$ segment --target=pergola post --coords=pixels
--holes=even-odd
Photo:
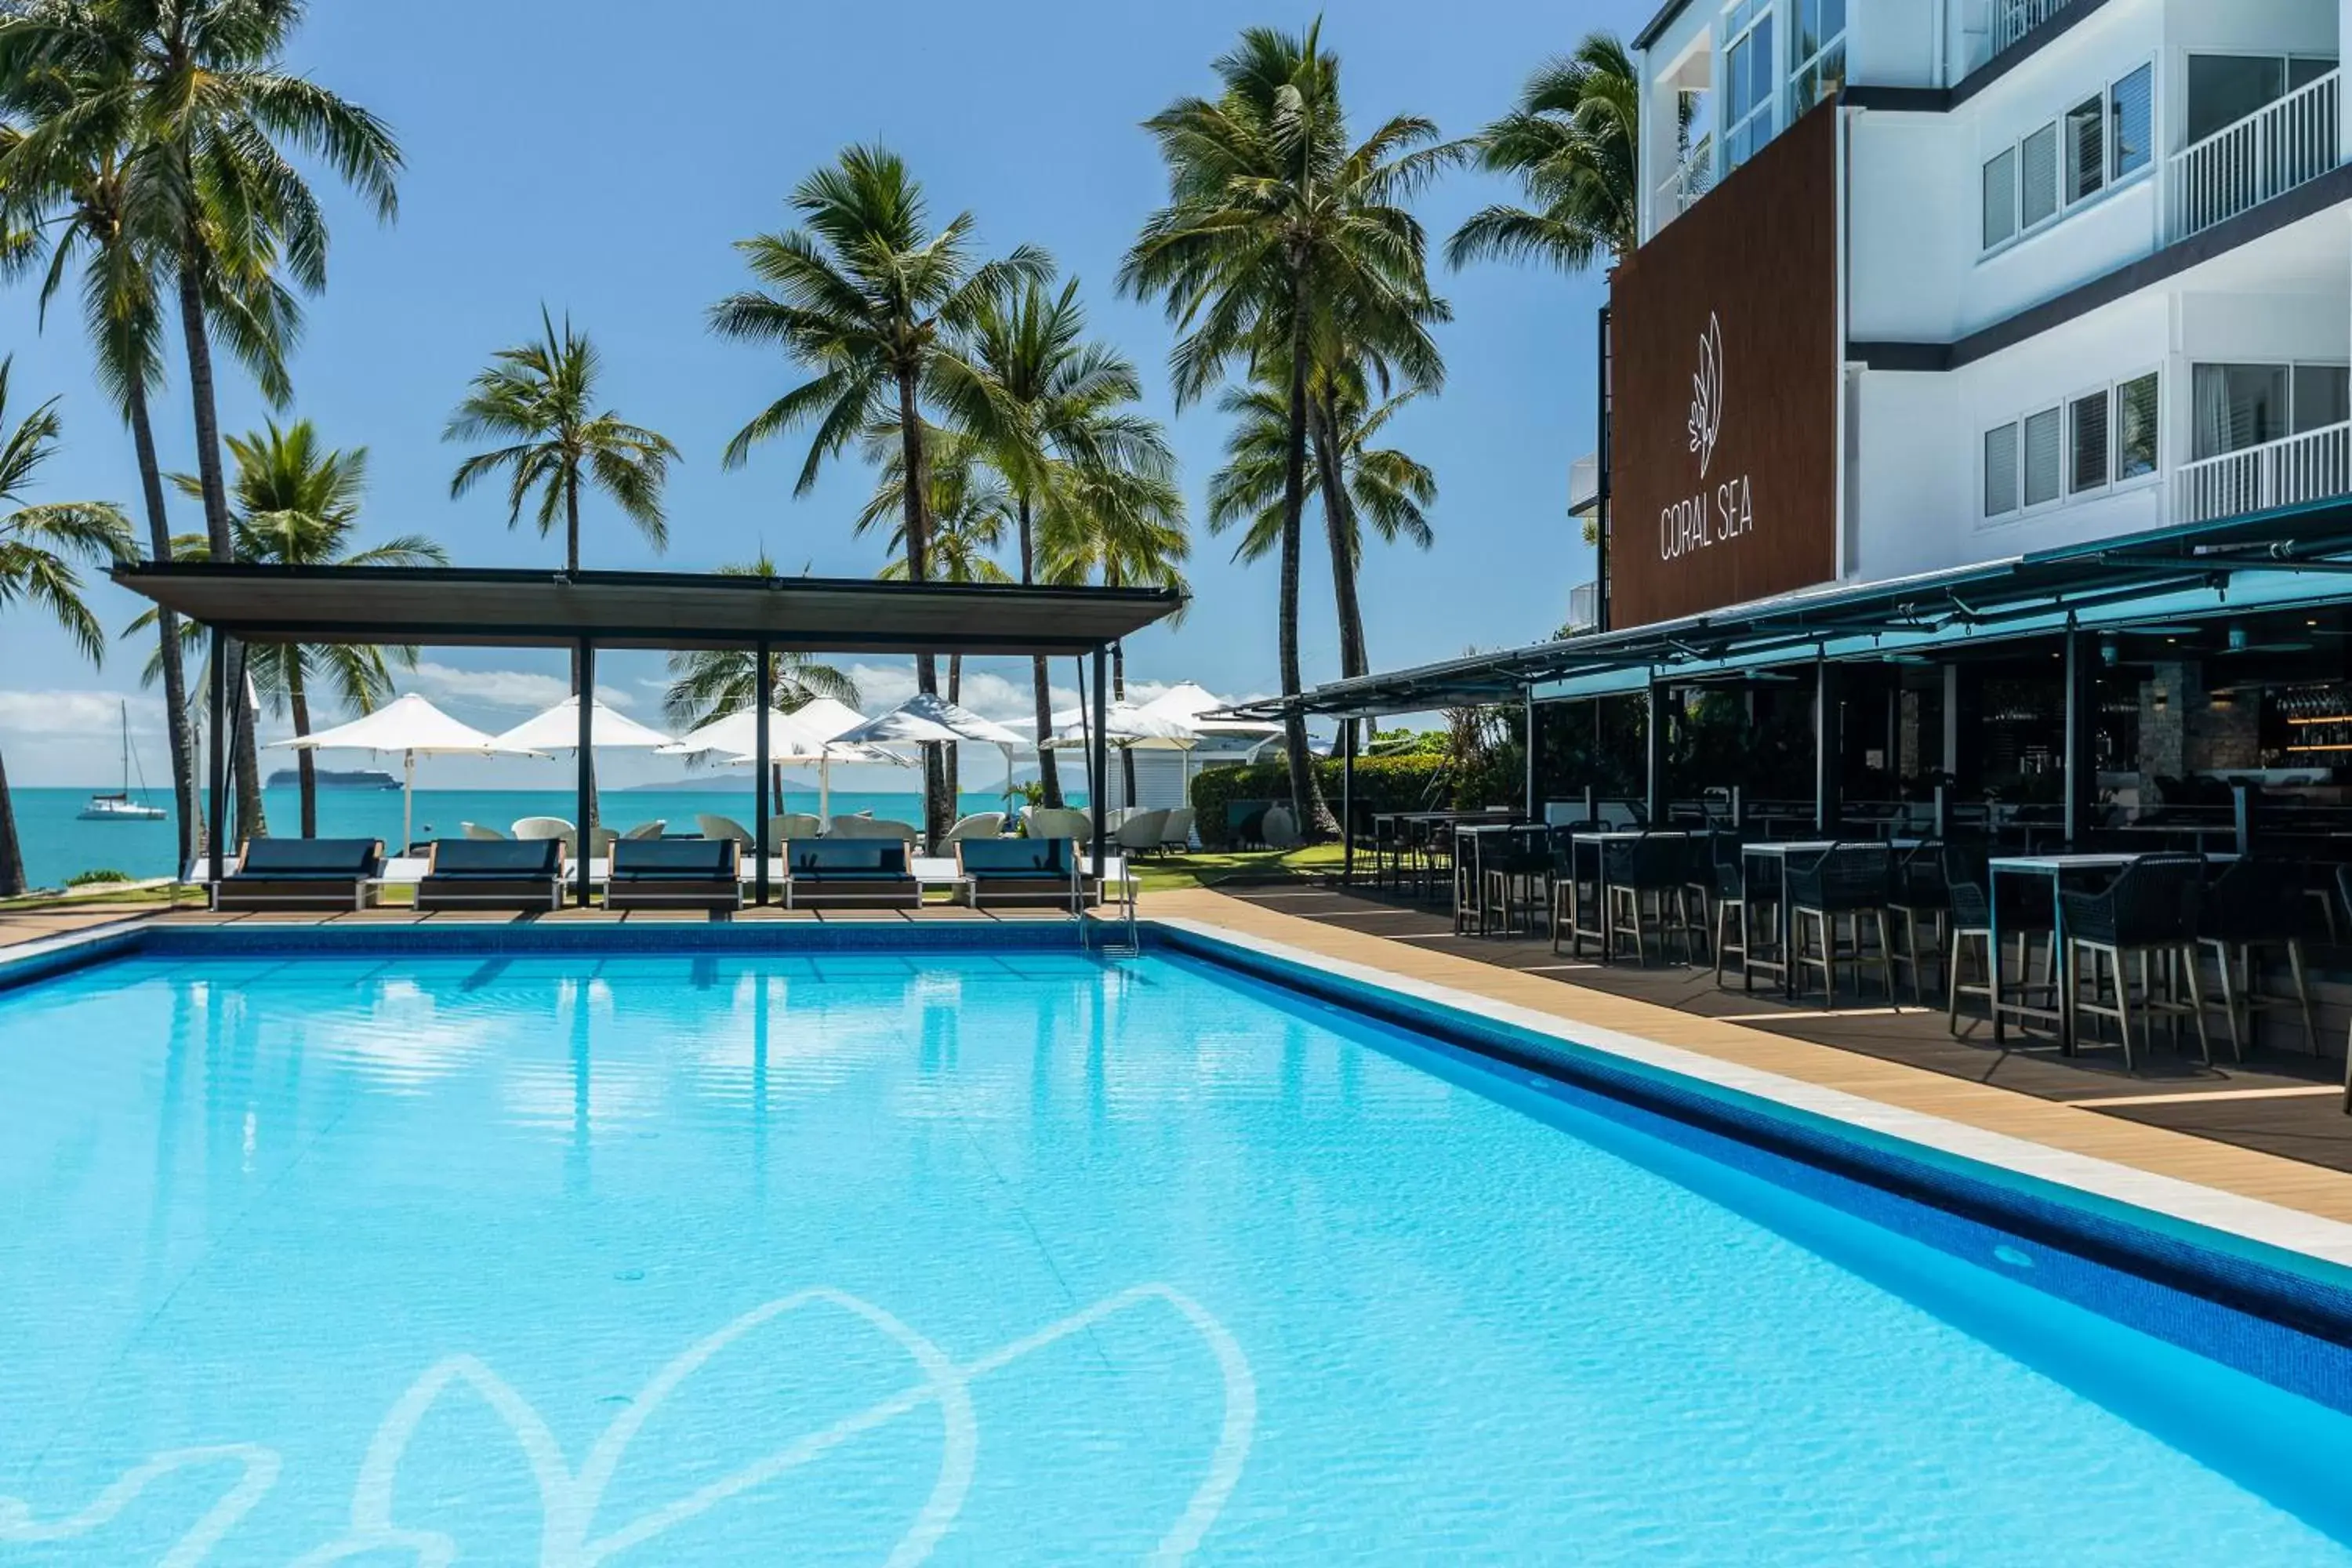
[[[1108,648],[1098,645],[1093,652],[1092,733],[1089,739],[1089,789],[1093,835],[1092,857],[1097,879],[1102,879],[1107,872],[1108,766],[1108,763],[1107,718]]]
[[[1357,727],[1353,720],[1342,724],[1342,800],[1341,823],[1342,843],[1342,886],[1352,884],[1354,845],[1353,834],[1352,793],[1358,742]]]
[[[773,679],[769,643],[763,638],[755,647],[757,717],[755,721],[756,816],[754,830],[755,868],[754,907],[764,907],[769,901],[771,888],[769,862],[771,848],[770,779],[772,767],[771,711],[773,701]]]
[[[209,787],[207,844],[207,874],[210,895],[208,901],[216,904],[225,865],[226,771],[227,739],[226,734],[227,638],[217,627],[211,633],[211,662],[209,689],[210,724]]]
[[[1538,711],[1533,684],[1523,687],[1525,751],[1524,812],[1526,817],[1530,823],[1538,819]]]
[[[576,645],[580,678],[577,697],[575,855],[577,900],[582,910],[591,907],[593,900],[591,865],[594,836],[591,826],[594,787],[593,763],[593,716],[595,687],[594,647],[590,638],[581,637]]]
[[[2093,741],[2096,719],[2095,686],[2097,656],[2091,637],[2071,626],[2063,638],[2064,731],[2062,778],[2063,795],[2063,832],[2069,849],[2079,853],[2089,822],[2096,784]]]
[[[1666,715],[1665,687],[1654,679],[1646,689],[1645,729],[1645,821],[1653,829],[1661,826],[1665,818]]]
[[[1824,658],[1816,658],[1815,724],[1816,736],[1815,828],[1824,837],[1834,837],[1841,813],[1840,786],[1843,754],[1838,668]]]

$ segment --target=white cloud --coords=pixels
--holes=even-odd
[[[557,704],[571,695],[569,677],[531,671],[499,669],[465,669],[426,661],[402,675],[402,683],[433,695],[469,702],[483,707],[534,713]],[[623,689],[599,685],[596,697],[609,707],[623,710],[634,707],[637,699]]]
[[[37,743],[119,735],[126,702],[133,734],[161,733],[164,727],[164,705],[156,697],[100,690],[51,689],[33,691],[0,690],[0,732]]]

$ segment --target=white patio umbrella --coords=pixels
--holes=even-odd
[[[1003,752],[1007,769],[1007,796],[1011,794],[1013,753],[1035,749],[1028,737],[933,694],[918,693],[899,707],[834,736],[835,744],[881,745],[970,742],[996,745]]]
[[[1282,725],[1266,721],[1223,719],[1213,720],[1204,716],[1223,710],[1230,704],[1192,681],[1181,682],[1143,706],[1147,712],[1177,719],[1190,725],[1196,733],[1206,736],[1272,737],[1282,733]]]
[[[546,751],[577,751],[579,733],[578,698],[573,695],[496,737],[503,746]],[[670,745],[673,738],[624,716],[599,700],[593,704],[590,717],[590,742],[593,749],[656,749]]]
[[[770,762],[785,765],[814,764],[819,768],[820,816],[829,815],[830,767],[835,762],[908,765],[906,759],[895,753],[866,746],[835,742],[831,736],[865,720],[844,705],[825,700],[831,710],[810,714],[816,702],[791,711],[770,710]],[[696,755],[723,753],[732,765],[753,765],[757,758],[757,708],[729,713],[658,749],[660,754]]]
[[[495,738],[451,718],[420,695],[409,692],[350,723],[295,739],[273,742],[272,746],[302,750],[352,749],[381,752],[398,752],[404,754],[403,853],[413,839],[413,796],[416,757],[421,754],[513,755],[544,756],[548,753]]]
[[[1177,750],[1185,753],[1182,768],[1185,795],[1189,799],[1190,753],[1199,743],[1199,733],[1182,718],[1152,711],[1150,708],[1121,700],[1106,705],[1103,729],[1107,744],[1113,749]],[[1086,749],[1091,745],[1092,716],[1082,710],[1070,710],[1054,716],[1057,729],[1046,744],[1056,749]]]

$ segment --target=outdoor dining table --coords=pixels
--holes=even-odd
[[[1608,921],[1607,844],[1638,840],[1687,840],[1692,834],[1682,830],[1604,829],[1575,832],[1570,836],[1571,882],[1570,902],[1570,935],[1571,953],[1580,958],[1583,955],[1582,942],[1589,938],[1597,941],[1601,961],[1611,962]],[[1584,922],[1580,890],[1588,860],[1593,868],[1592,880],[1601,921],[1597,930],[1588,929]]]
[[[2122,871],[2144,857],[2134,852],[1995,857],[1988,861],[1990,920],[1988,974],[1994,1043],[2003,1041],[2006,1017],[2042,1020],[2054,1026],[2063,1054],[2072,1056],[2077,1046],[2063,1001],[2070,994],[2074,975],[2058,892],[2063,880],[2070,876]],[[2053,906],[2052,1005],[2039,1008],[2026,1002],[2026,976],[2018,976],[2019,998],[2014,1004],[2004,1000],[2005,984],[2001,972],[2002,889],[2005,879],[2013,883],[2020,879],[2048,881]],[[2235,855],[2216,853],[2204,858],[2218,860],[2235,859]]]
[[[1475,896],[1482,907],[1484,896],[1484,852],[1486,841],[1491,837],[1530,831],[1531,825],[1514,820],[1493,820],[1488,813],[1477,817],[1454,821],[1452,830],[1456,842],[1454,920],[1458,932],[1465,911],[1464,898],[1465,880],[1460,871],[1466,848],[1470,870],[1468,886],[1478,890]],[[1485,934],[1483,920],[1480,934]]]

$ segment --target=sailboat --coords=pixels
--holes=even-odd
[[[93,794],[77,817],[85,821],[155,821],[164,819],[168,814],[163,809],[131,796],[131,786],[133,761],[128,732],[127,701],[121,704],[122,786],[119,792]],[[145,795],[143,773],[141,777],[141,795]]]

